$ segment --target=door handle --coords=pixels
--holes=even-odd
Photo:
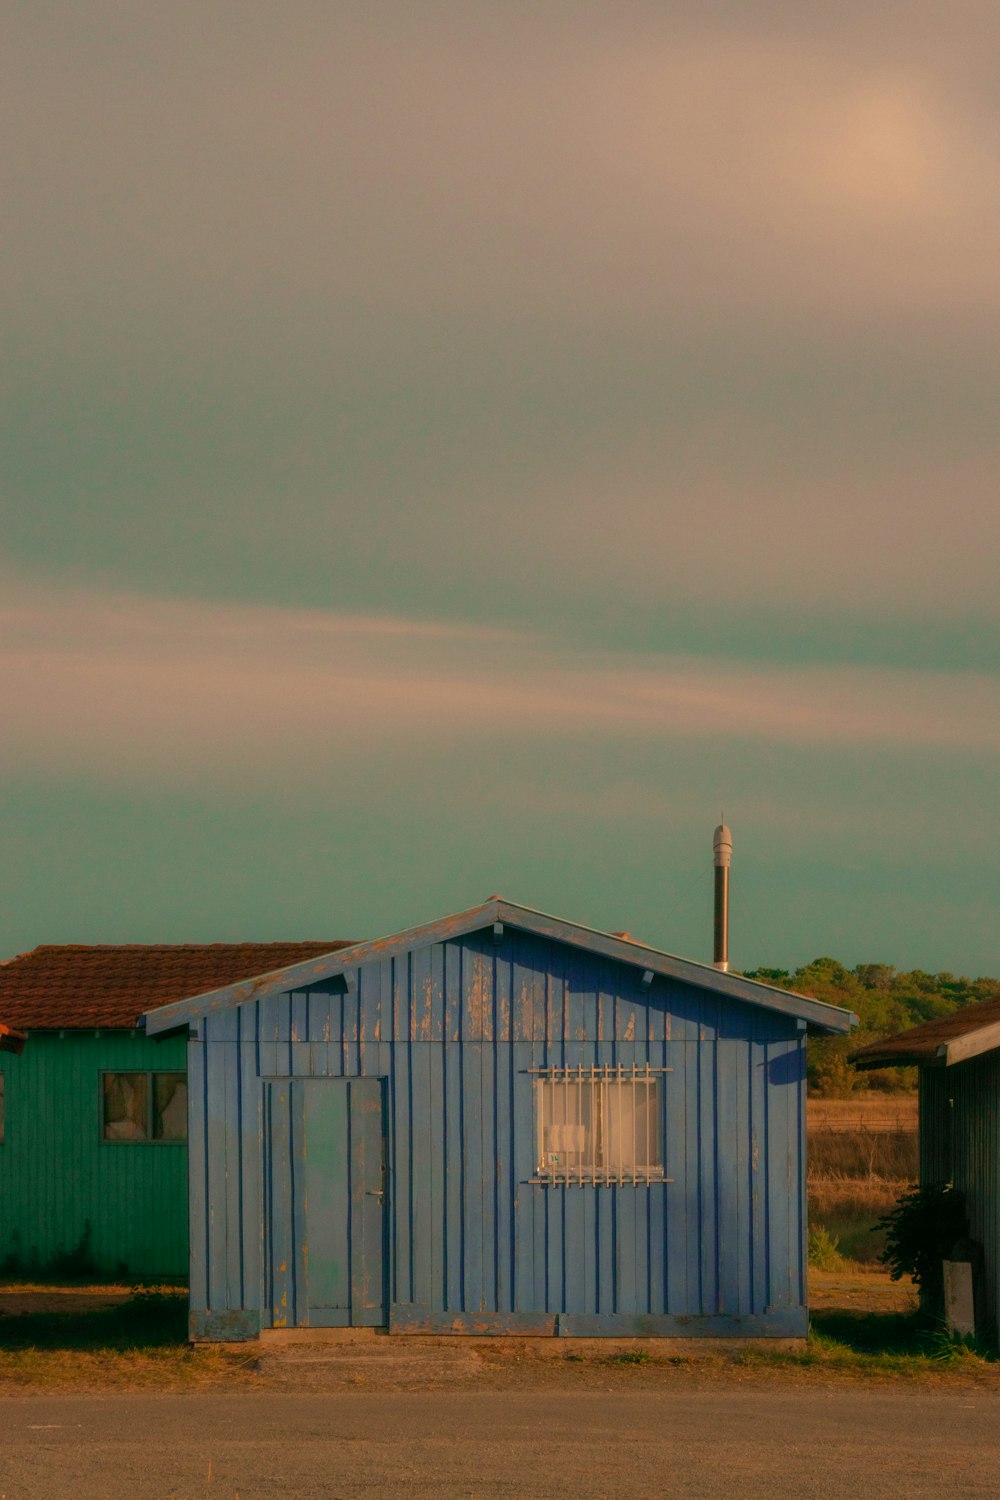
[[[366,1190],[366,1196],[374,1196],[381,1200],[384,1196],[384,1189],[377,1190]]]

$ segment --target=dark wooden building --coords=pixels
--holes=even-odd
[[[891,1066],[917,1066],[919,1084],[919,1178],[923,1185],[953,1184],[965,1194],[972,1238],[982,1243],[985,1263],[984,1293],[986,1322],[995,1333],[1000,1311],[1000,1000],[1000,996],[923,1024],[854,1053],[851,1059],[859,1069],[881,1069]]]

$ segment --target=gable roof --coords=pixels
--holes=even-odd
[[[353,945],[349,952],[332,953],[275,970],[150,1011],[145,1019],[147,1033],[155,1034],[181,1026],[209,1013],[292,990],[311,988],[368,962],[399,956],[411,950],[505,924],[637,967],[651,974],[677,979],[747,1003],[783,1013],[804,1021],[811,1029],[824,1033],[847,1033],[858,1021],[850,1011],[654,949],[636,942],[547,915],[496,897],[468,910],[380,939]]]
[[[222,944],[42,946],[0,964],[0,1013],[9,1027],[23,1030],[46,1029],[135,1028],[144,1012],[201,991],[243,980],[268,969],[298,964],[347,946],[343,941]]]
[[[902,1066],[916,1064],[946,1066],[1000,1047],[1000,995],[976,1004],[968,1005],[949,1015],[926,1022],[851,1054],[849,1060],[861,1070],[890,1066]]]
[[[22,1051],[26,1038],[23,1033],[17,1031],[3,1023],[0,1023],[0,1050],[18,1054]]]

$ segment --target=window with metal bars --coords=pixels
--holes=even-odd
[[[566,1183],[640,1183],[664,1180],[660,1135],[661,1075],[651,1069],[627,1069],[612,1066],[571,1069],[545,1069],[535,1081],[538,1179]]]

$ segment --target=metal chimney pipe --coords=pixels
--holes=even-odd
[[[729,965],[728,940],[729,918],[729,875],[732,852],[732,837],[730,829],[722,823],[715,830],[713,842],[714,868],[714,927],[713,966],[728,973]]]

